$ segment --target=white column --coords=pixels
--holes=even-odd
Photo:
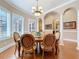
[[[42,32],[44,32],[44,16],[42,19]]]
[[[39,23],[38,19],[39,20],[38,16],[36,20],[37,20],[37,31],[36,29],[37,33],[39,30],[39,26],[38,28]]]
[[[60,45],[64,45],[63,42],[63,15],[60,15],[60,39],[59,43]]]
[[[79,9],[77,12],[77,50],[79,50]]]

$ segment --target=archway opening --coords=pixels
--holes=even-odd
[[[60,29],[59,24],[60,26],[59,22],[60,24],[59,19],[59,14],[56,12],[52,11],[52,12],[47,13],[44,18],[44,32],[51,33],[54,31],[59,31],[59,27]]]
[[[77,29],[76,25],[77,17],[77,12],[75,8],[68,8],[64,11],[63,16],[63,40],[76,42],[77,38],[77,30],[75,29]]]

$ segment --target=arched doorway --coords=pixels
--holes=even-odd
[[[64,11],[63,16],[63,40],[76,42],[77,40],[77,29],[76,25],[77,17],[77,13],[76,9],[71,7],[72,8],[68,8]]]
[[[60,23],[59,25],[60,21],[59,18],[59,14],[56,12],[53,11],[48,13],[44,16],[44,32],[52,33],[52,31],[59,31],[59,30],[60,26],[59,28]]]
[[[40,17],[38,23],[39,32],[42,32],[42,19]]]

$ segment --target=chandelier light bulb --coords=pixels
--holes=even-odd
[[[38,13],[35,13],[35,16],[40,16],[42,14]]]
[[[43,9],[40,5],[39,8],[41,11]]]
[[[43,13],[43,10],[41,10],[41,13]]]
[[[36,16],[40,16],[43,12],[43,8],[40,6],[38,6],[38,0],[37,1],[37,6],[33,6],[32,9],[32,13]]]
[[[36,10],[36,7],[32,7],[32,10]]]

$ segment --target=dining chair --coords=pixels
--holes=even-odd
[[[35,59],[35,50],[36,48],[35,43],[35,39],[33,35],[31,34],[23,34],[21,37],[22,49],[23,47],[22,52],[22,59],[23,59],[24,54],[27,53],[33,53],[34,57],[34,59]]]
[[[13,34],[13,38],[15,42],[15,50],[14,54],[16,54],[17,49],[18,51],[18,56],[20,56],[20,36],[18,32],[14,32]]]
[[[43,51],[42,54],[42,59],[43,59],[44,55],[44,51],[49,52],[53,52],[55,55],[55,44],[56,40],[54,35],[52,34],[49,34],[45,35],[45,36],[43,40],[43,44],[41,46]]]

